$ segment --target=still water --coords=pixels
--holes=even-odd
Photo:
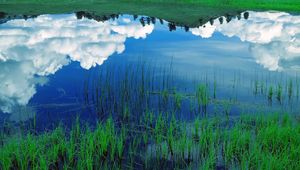
[[[46,127],[53,122],[69,122],[79,115],[84,119],[92,121],[105,117],[104,113],[111,114],[124,110],[117,108],[125,103],[134,112],[144,111],[145,108],[159,112],[172,105],[172,96],[181,95],[180,106],[175,112],[181,113],[180,118],[190,119],[199,112],[204,112],[202,108],[198,108],[189,101],[193,96],[199,84],[205,85],[209,92],[209,104],[204,108],[208,115],[224,112],[218,109],[222,106],[228,106],[227,114],[233,116],[245,112],[269,112],[284,111],[294,113],[299,111],[299,80],[298,76],[300,69],[300,16],[293,15],[282,12],[260,12],[248,11],[234,17],[221,17],[213,19],[203,25],[195,28],[181,27],[160,19],[144,16],[116,15],[109,17],[93,17],[82,13],[54,15],[42,15],[32,18],[24,18],[1,21],[0,34],[0,120],[17,122],[29,120],[35,117],[40,127]],[[148,96],[139,98],[141,91]],[[124,100],[124,92],[129,97]],[[146,81],[148,86],[143,86]]]

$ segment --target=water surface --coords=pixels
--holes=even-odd
[[[188,96],[192,96],[197,85],[202,84],[208,86],[211,102],[208,106],[208,114],[219,112],[217,106],[225,100],[230,102],[230,115],[236,115],[245,112],[270,112],[281,111],[298,112],[299,104],[298,100],[299,92],[298,78],[300,62],[300,17],[282,12],[260,12],[248,11],[236,16],[227,16],[216,18],[196,28],[178,27],[174,24],[163,20],[144,16],[115,15],[108,18],[91,16],[78,13],[74,14],[46,15],[34,16],[33,18],[8,20],[0,25],[0,99],[1,121],[25,121],[36,115],[40,126],[59,121],[68,122],[79,114],[83,119],[94,120],[99,117],[99,112],[96,108],[105,108],[104,112],[117,112],[116,105],[124,104],[121,99],[122,85],[128,75],[126,70],[132,74],[128,84],[134,90],[142,81],[143,69],[148,70],[148,80],[153,87],[147,91],[153,101],[141,106],[160,111],[159,91],[167,91],[170,96],[176,91],[187,97],[183,99],[181,109],[176,111],[182,114],[191,112],[195,116],[199,109],[191,109]],[[99,104],[92,95],[96,93],[95,83],[103,88],[106,82],[110,80],[114,97],[105,96],[107,101],[104,106]],[[142,109],[133,104],[134,97],[126,104],[138,109]],[[282,88],[282,95],[279,100],[276,96],[278,88]],[[269,94],[270,86],[274,91],[270,101]],[[188,119],[194,116],[180,116]],[[167,106],[172,107],[169,100]]]

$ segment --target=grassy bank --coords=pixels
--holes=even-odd
[[[81,126],[78,120],[71,130],[67,130],[61,125],[54,130],[40,135],[35,135],[32,133],[23,134],[16,136],[6,136],[1,138],[0,155],[0,165],[1,169],[8,169],[12,168],[23,169],[83,169],[138,169],[143,168],[150,169],[165,168],[163,169],[184,168],[188,168],[213,169],[217,168],[242,169],[300,169],[300,126],[299,121],[293,116],[287,115],[244,115],[237,119],[227,120],[223,120],[217,117],[212,119],[197,119],[192,122],[187,122],[177,121],[173,118],[169,119],[163,113],[152,119],[151,112],[142,117],[139,124],[133,124],[129,122],[115,122],[110,118],[105,122],[99,123],[93,130],[86,126]]]
[[[240,12],[246,10],[279,10],[291,12],[300,12],[300,3],[294,0],[288,1],[279,0],[275,1],[266,0],[260,1],[256,0],[240,1],[233,1],[229,0],[225,1],[215,0],[211,1],[203,0],[204,1],[196,0],[177,1],[173,0],[166,1],[154,0],[148,0],[138,1],[134,0],[130,1],[124,1],[120,0],[116,1],[94,0],[90,1],[76,0],[66,0],[60,1],[56,0],[52,1],[34,0],[25,0],[23,1],[13,0],[14,1],[0,0],[0,11],[6,13],[11,16],[18,15],[32,15],[47,14],[70,13],[78,11],[84,11],[92,13],[99,16],[115,14],[121,14],[144,15],[164,19],[170,22],[176,23],[178,25],[185,25],[190,27],[194,27],[206,22],[213,18],[226,15],[235,15]]]
[[[208,6],[218,8],[231,8],[251,10],[271,10],[290,11],[299,11],[300,9],[299,4],[300,6],[300,2],[296,0],[163,0],[165,1],[157,0],[140,0],[143,2],[150,2],[169,3],[188,4],[192,4],[204,6]]]

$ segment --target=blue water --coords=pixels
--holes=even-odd
[[[115,20],[111,19],[101,22],[85,18],[77,19],[75,14],[51,15],[43,15],[28,20],[20,19],[11,20],[0,25],[0,108],[1,120],[18,122],[32,119],[35,114],[39,127],[51,127],[53,122],[71,123],[77,115],[81,115],[82,120],[95,121],[99,118],[92,105],[87,105],[84,96],[84,84],[91,80],[102,81],[96,76],[100,69],[106,72],[113,69],[116,74],[114,79],[122,79],[123,73],[129,65],[134,68],[144,63],[153,70],[154,76],[159,78],[165,75],[164,68],[171,68],[171,73],[167,73],[172,79],[172,87],[191,94],[199,82],[212,84],[217,80],[217,98],[221,100],[226,99],[239,102],[235,105],[245,105],[238,108],[234,105],[231,110],[233,116],[243,111],[253,111],[253,106],[256,110],[268,106],[267,93],[254,95],[255,81],[263,82],[264,86],[273,85],[275,90],[278,83],[282,83],[285,99],[282,106],[274,99],[272,107],[267,107],[268,111],[279,110],[297,112],[299,104],[297,96],[298,79],[300,60],[300,17],[280,12],[255,12],[249,11],[249,18],[239,20],[235,18],[229,23],[220,24],[217,18],[212,26],[209,22],[198,28],[191,28],[187,31],[179,27],[174,31],[170,32],[166,20],[163,25],[158,22],[147,24],[143,27],[138,19],[134,20],[132,16],[124,15]],[[293,83],[293,101],[287,101],[287,85],[290,79]],[[183,111],[189,108],[188,104],[183,104]],[[209,107],[209,111],[213,112],[213,108]],[[251,104],[252,108],[246,109]]]

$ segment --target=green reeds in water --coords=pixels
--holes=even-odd
[[[171,65],[170,69],[163,67],[156,68],[152,66],[143,63],[135,65],[122,65],[117,69],[105,66],[94,76],[89,76],[90,79],[83,86],[84,94],[83,98],[86,100],[87,107],[93,112],[97,113],[100,120],[105,119],[111,114],[124,122],[139,121],[139,115],[143,114],[149,110],[156,115],[161,112],[170,113],[175,113],[177,117],[183,117],[188,119],[197,117],[200,113],[203,116],[210,116],[207,113],[221,105],[215,113],[224,113],[228,118],[231,107],[226,107],[223,101],[231,100],[233,108],[239,112],[242,110],[251,110],[259,112],[263,109],[265,110],[279,110],[282,108],[287,108],[288,100],[292,102],[289,104],[298,104],[296,100],[292,100],[294,94],[298,85],[295,84],[289,76],[282,76],[279,81],[277,75],[273,77],[256,76],[254,80],[249,80],[241,79],[239,75],[234,74],[233,85],[234,89],[231,88],[231,83],[223,81],[223,83],[219,82],[221,75],[214,73],[214,77],[204,76],[199,74],[200,79],[190,81],[183,85],[177,86],[177,78],[175,82]],[[264,103],[263,99],[271,105],[263,106],[263,108],[254,106],[253,103],[258,104]],[[284,85],[281,80],[285,78],[289,80]],[[296,111],[295,107],[289,107],[292,113]],[[182,77],[178,76],[178,82],[181,82]],[[249,81],[251,87],[245,82]],[[194,84],[190,82],[198,82]]]
[[[268,93],[268,100],[270,104],[272,104],[273,96],[273,92],[274,94],[272,84],[269,88]]]
[[[259,84],[258,80],[255,80],[254,85],[254,95],[257,95],[258,93],[259,88]]]
[[[215,118],[207,118],[203,119],[199,118],[191,122],[187,122],[176,120],[174,114],[169,121],[163,112],[153,120],[155,123],[153,127],[148,127],[152,123],[129,125],[115,123],[113,119],[109,118],[105,121],[92,128],[81,125],[77,122],[70,131],[66,131],[61,125],[52,131],[38,135],[30,133],[24,134],[17,136],[10,136],[6,138],[4,144],[0,146],[0,169],[6,169],[100,169],[104,168],[113,169],[121,169],[125,168],[130,169],[145,168],[149,169],[166,168],[186,168],[201,167],[209,169],[214,169],[220,167],[231,169],[266,169],[270,168],[289,169],[299,169],[300,155],[300,127],[299,118],[289,114],[284,114],[246,115],[239,118],[231,120],[231,126],[224,126],[224,120]],[[151,120],[145,118],[144,123]],[[144,131],[139,131],[142,126]]]
[[[176,109],[180,109],[181,107],[182,99],[182,95],[180,93],[176,93],[175,91],[174,97],[175,103],[175,107]]]
[[[86,104],[95,103],[95,110],[98,114],[101,121],[93,126],[82,126],[78,116],[70,131],[61,125],[52,131],[38,134],[30,129],[27,133],[12,134],[14,133],[1,134],[0,153],[0,169],[140,169],[144,168],[149,169],[182,169],[200,167],[207,169],[215,169],[220,166],[226,169],[300,169],[300,131],[299,118],[292,114],[256,115],[247,115],[239,117],[231,117],[232,102],[228,100],[216,100],[216,80],[214,80],[213,95],[214,100],[210,101],[209,94],[209,83],[200,84],[194,91],[176,91],[170,88],[169,78],[164,76],[162,81],[158,81],[163,87],[153,83],[156,77],[151,74],[151,70],[145,72],[146,68],[141,68],[138,72],[130,70],[124,71],[124,77],[120,80],[113,72],[102,72],[104,79],[85,85],[85,100],[92,100]],[[266,89],[268,84],[262,82],[259,86],[258,79],[255,83],[255,91],[256,95],[268,93],[267,98],[272,103],[273,98],[283,103],[283,92],[281,83],[276,86],[269,85],[268,92]],[[205,113],[205,116],[197,115],[192,119],[188,120],[178,118],[178,112],[184,112],[185,102],[195,106],[195,112]],[[223,119],[217,117],[213,118],[207,115],[207,108],[210,103],[217,102],[222,108],[220,112]],[[292,99],[294,85],[290,82],[287,88],[287,95]],[[89,86],[93,86],[95,93],[88,92]],[[238,88],[235,83],[233,88]],[[139,72],[143,72],[140,78]],[[158,107],[161,103],[162,109]],[[133,85],[128,84],[133,81]]]
[[[206,114],[207,108],[207,106],[209,102],[209,93],[206,85],[200,84],[197,89],[196,94],[197,101],[199,106],[199,111],[200,111],[205,114]]]
[[[216,93],[217,89],[217,83],[216,79],[214,79],[213,88],[213,98],[216,99],[216,95],[217,91]]]
[[[288,89],[288,95],[289,101],[291,101],[293,94],[293,81],[291,80],[289,80]]]
[[[277,89],[277,94],[276,98],[281,105],[282,102],[282,85],[280,84],[278,84]]]

